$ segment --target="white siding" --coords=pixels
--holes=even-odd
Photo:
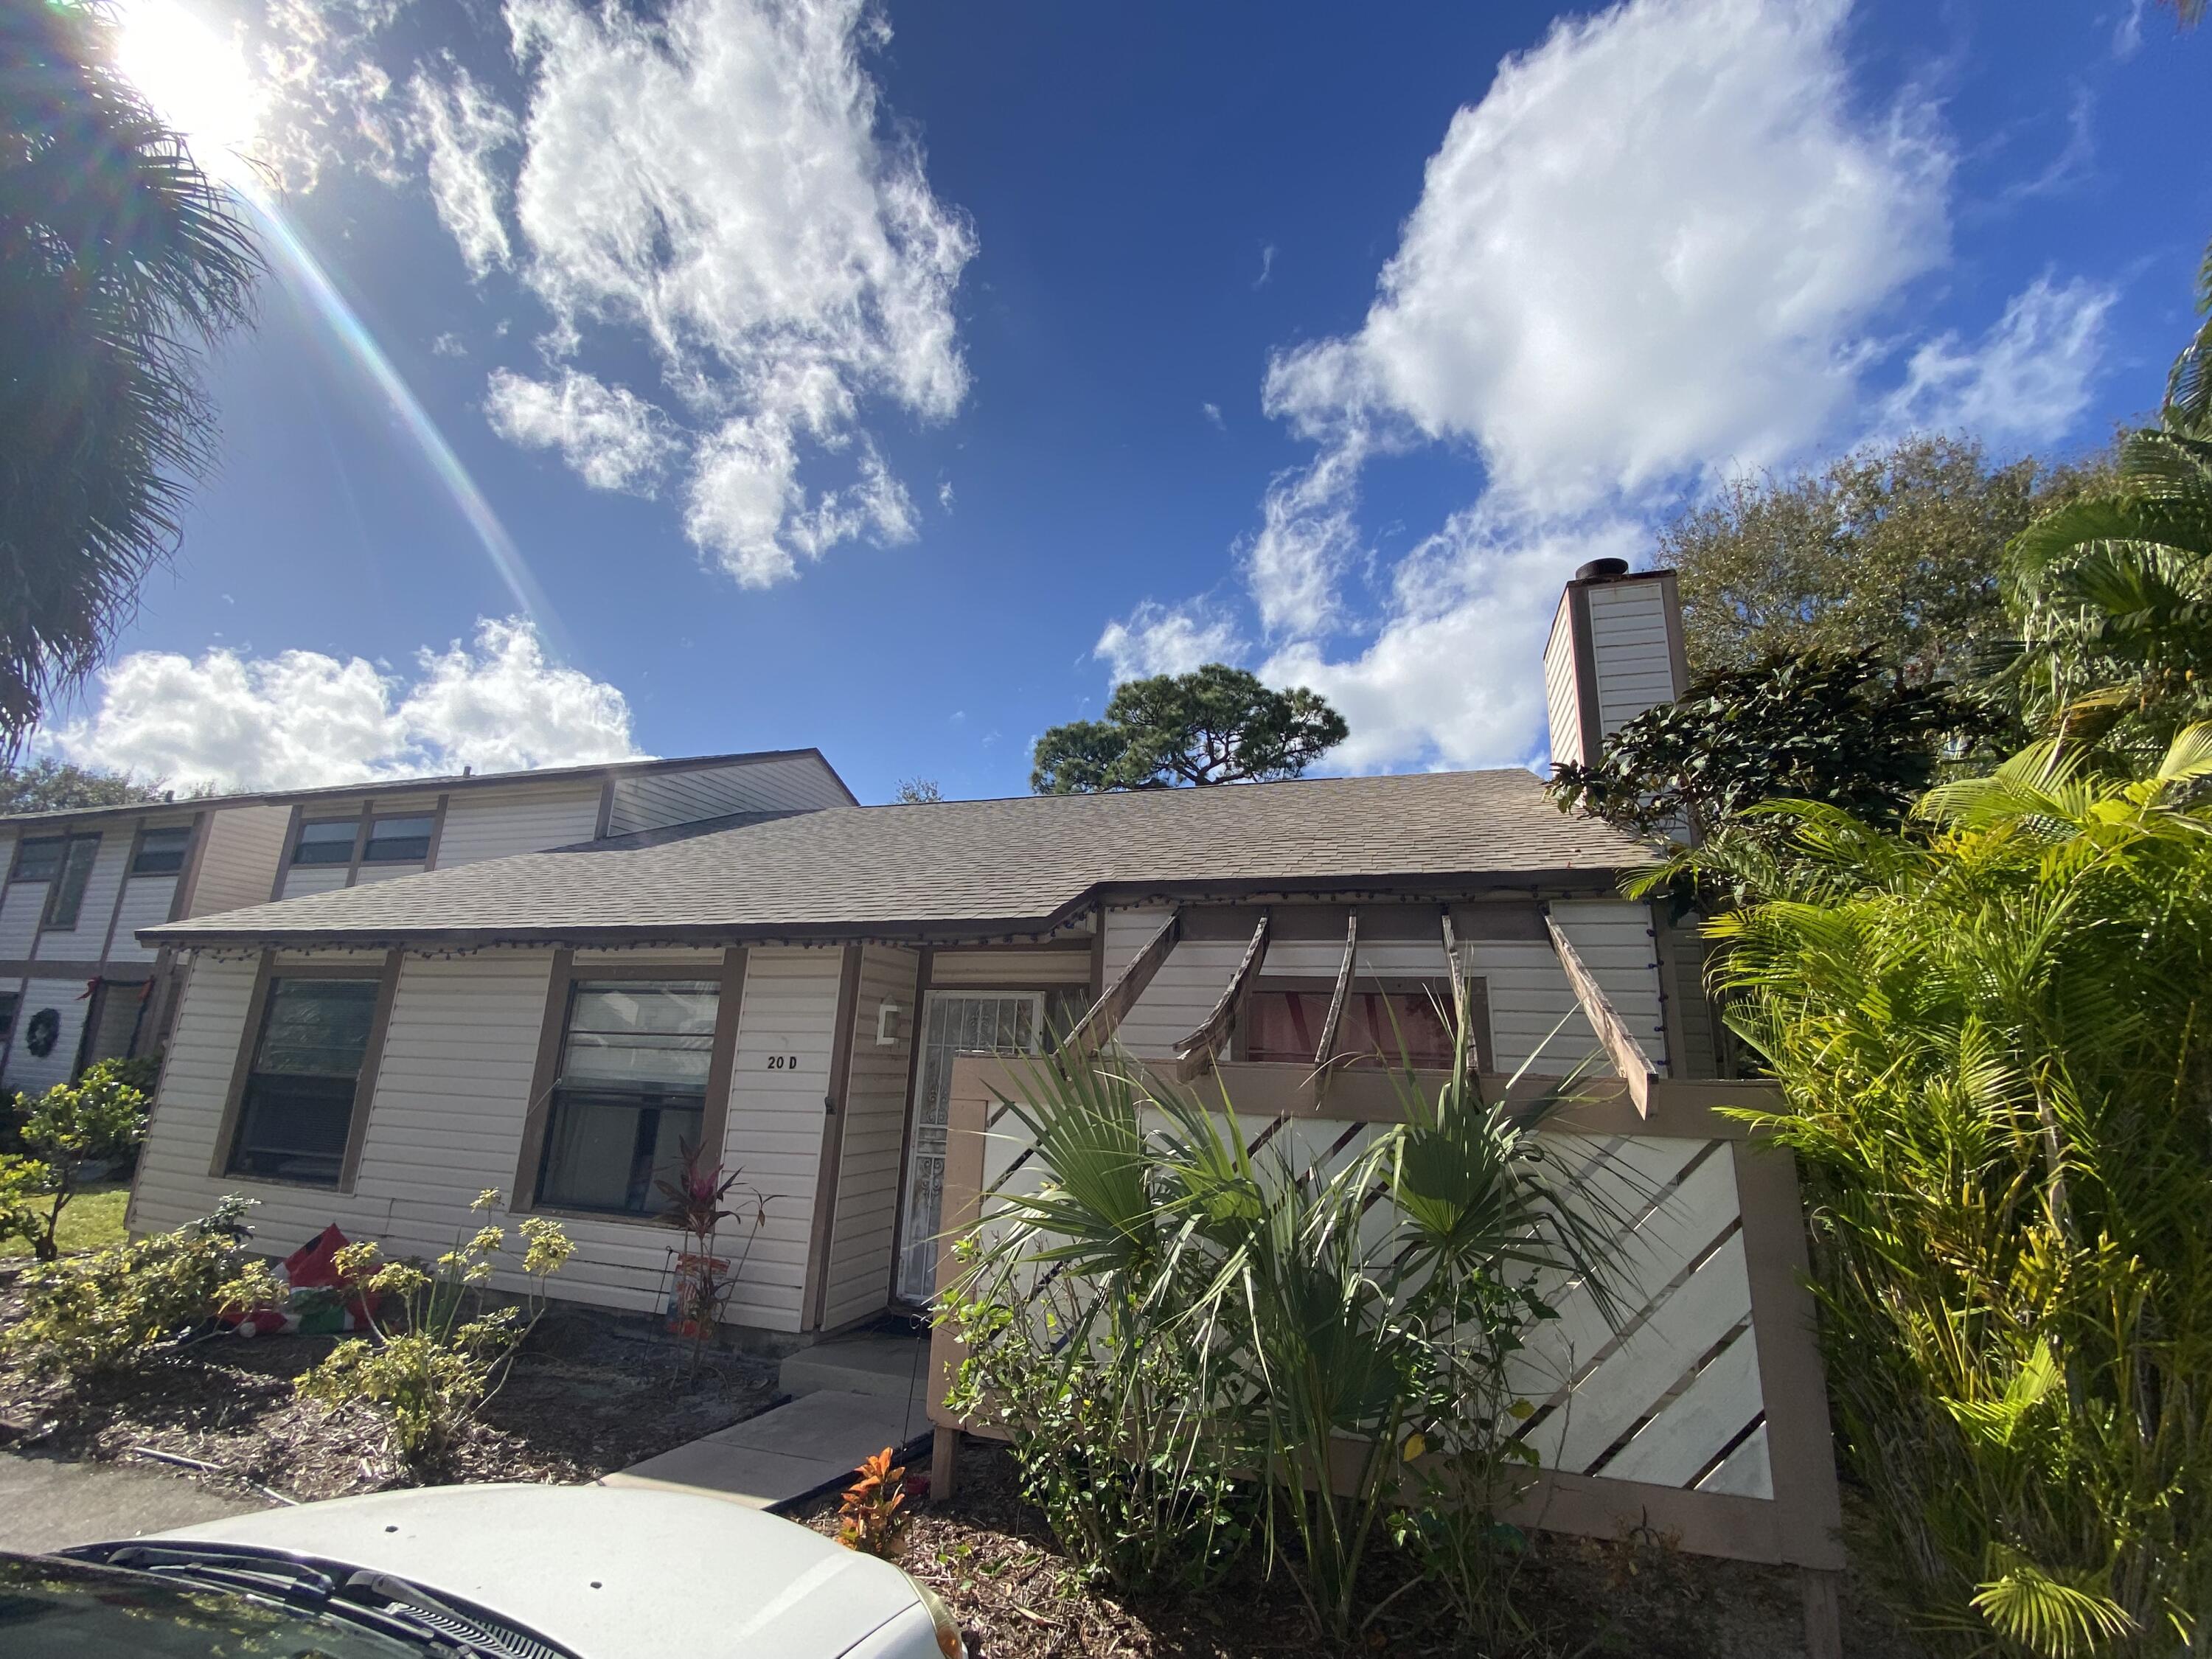
[[[216,1135],[256,973],[254,962],[215,960],[201,955],[191,963],[167,1047],[148,1133],[139,1160],[130,1212],[131,1224],[136,1232],[166,1231],[204,1213],[228,1184],[209,1176]],[[267,1235],[262,1243],[282,1254],[296,1246],[281,1228]],[[282,1194],[285,1189],[264,1188],[256,1193]]]
[[[9,880],[0,899],[0,958],[20,960],[29,958],[50,884],[46,882],[22,882]]]
[[[344,866],[307,865],[292,866],[286,871],[279,897],[287,899],[341,889],[347,885],[348,871]]]
[[[1665,580],[1655,578],[1597,584],[1588,589],[1601,732],[1607,738],[1637,716],[1678,696],[1667,630]]]
[[[1564,597],[1556,611],[1542,658],[1543,672],[1551,744],[1551,757],[1554,763],[1583,762],[1578,683],[1574,661],[1571,617],[1571,599]]]
[[[19,1005],[3,1080],[6,1089],[37,1095],[53,1085],[68,1080],[74,1069],[89,1003],[87,977],[30,980],[26,985]],[[33,1055],[27,1041],[29,1024],[34,1015],[43,1009],[53,1008],[60,1017],[58,1038],[48,1055]]]
[[[1595,1050],[1595,1040],[1548,940],[1477,939],[1462,942],[1463,971],[1486,980],[1497,1067],[1510,1071],[1542,1049],[1546,1070],[1567,1071]],[[1648,906],[1614,901],[1578,901],[1553,904],[1553,913],[1656,1064],[1663,1062],[1662,1018]],[[1243,940],[1183,940],[1172,951],[1116,1033],[1121,1045],[1143,1058],[1164,1059],[1207,1017],[1242,957]],[[1437,975],[1447,971],[1440,939],[1433,948],[1422,940],[1363,943],[1358,970],[1380,975]],[[1108,912],[1105,972],[1108,985],[1157,930],[1166,911],[1149,908]],[[1334,975],[1342,957],[1340,942],[1281,941],[1272,945],[1264,967],[1272,973],[1308,977]]]
[[[848,805],[851,802],[823,762],[811,755],[738,764],[635,772],[617,778],[608,833],[617,835],[749,811],[802,810]]]
[[[839,949],[758,948],[749,952],[725,1146],[726,1174],[742,1169],[744,1181],[769,1197],[766,1224],[754,1238],[748,1266],[732,1297],[727,1316],[738,1323],[789,1332],[802,1328],[804,1289],[825,1121],[842,953]],[[790,1064],[770,1070],[770,1057],[781,1056]]]
[[[273,805],[222,808],[212,812],[204,832],[207,839],[186,904],[186,916],[211,915],[269,902],[291,815],[289,806]]]
[[[128,863],[134,836],[130,824],[111,823],[100,834],[93,868],[84,891],[75,927],[68,931],[46,931],[40,936],[33,952],[35,959],[94,963],[100,959]]]
[[[917,952],[872,945],[864,949],[841,1145],[836,1201],[823,1322],[832,1329],[878,1311],[890,1301],[895,1227],[908,1109],[912,1037],[917,1027]],[[878,1045],[877,1011],[886,1000],[896,1001],[902,1012],[895,1043]]]
[[[136,938],[137,929],[164,924],[168,919],[179,878],[176,875],[129,877],[125,883],[120,902],[115,914],[115,924],[107,957],[113,961],[149,962],[156,955],[155,948],[140,944]]]
[[[436,866],[441,869],[515,854],[543,850],[592,840],[596,830],[601,787],[594,781],[545,785],[519,784],[512,787],[459,789],[451,793],[436,854]]]

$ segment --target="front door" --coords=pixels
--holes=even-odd
[[[961,1053],[1023,1054],[1036,1052],[1042,1033],[1044,994],[996,992],[970,993],[932,992],[926,997],[903,1195],[903,1221],[896,1277],[896,1292],[901,1300],[926,1304],[934,1291],[953,1060]]]

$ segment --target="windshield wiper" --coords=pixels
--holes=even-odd
[[[92,1547],[66,1553],[76,1558],[214,1588],[267,1595],[377,1629],[384,1633],[459,1659],[526,1659],[466,1615],[397,1576],[364,1571],[353,1572],[342,1586],[323,1568],[280,1552],[238,1544],[161,1542]],[[362,1590],[384,1599],[384,1606],[361,1598]]]

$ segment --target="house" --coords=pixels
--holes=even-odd
[[[649,825],[601,813],[594,837],[364,883],[362,835],[350,844],[351,884],[142,927],[142,945],[190,962],[132,1202],[135,1229],[167,1229],[243,1192],[272,1244],[306,1238],[331,1221],[404,1254],[446,1249],[482,1188],[499,1188],[509,1212],[558,1215],[580,1248],[559,1284],[563,1296],[618,1309],[651,1310],[665,1297],[672,1234],[654,1212],[685,1143],[702,1143],[769,1200],[730,1303],[732,1322],[787,1344],[927,1298],[932,1291],[951,1057],[966,1050],[1023,1051],[1069,1029],[1193,1076],[1224,1059],[1278,1063],[1304,1075],[1406,1042],[1419,1056],[1441,1044],[1433,999],[1466,988],[1483,1066],[1508,1072],[1543,1050],[1565,1070],[1595,1050],[1625,1076],[1712,1074],[1711,1028],[1686,943],[1618,888],[1654,856],[1641,842],[1555,810],[1529,772],[1513,770],[1310,780],[1206,789],[870,807],[823,802],[743,809],[714,820]],[[1601,736],[1683,683],[1670,578],[1595,566],[1568,588],[1547,657],[1555,746]],[[294,848],[313,819],[295,809]]]
[[[817,750],[592,766],[152,803],[0,817],[0,1089],[38,1092],[98,1060],[161,1051],[183,977],[173,950],[139,939],[140,928],[528,851],[740,812],[851,804],[854,798]]]

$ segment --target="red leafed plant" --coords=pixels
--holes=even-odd
[[[889,1560],[899,1553],[909,1516],[904,1511],[906,1468],[892,1465],[892,1449],[888,1447],[860,1465],[858,1480],[842,1494],[838,1540],[848,1548]]]
[[[654,1187],[671,1201],[662,1218],[687,1235],[688,1247],[676,1256],[677,1279],[670,1320],[671,1328],[692,1340],[692,1371],[696,1374],[703,1345],[714,1334],[723,1306],[743,1269],[753,1242],[764,1224],[767,1198],[749,1184],[742,1186],[742,1168],[725,1176],[720,1163],[706,1163],[702,1144],[683,1143],[681,1168],[674,1179],[657,1180]],[[724,1221],[749,1219],[751,1224],[735,1262],[716,1254],[716,1234]],[[724,1206],[733,1190],[739,1194],[739,1207]]]

